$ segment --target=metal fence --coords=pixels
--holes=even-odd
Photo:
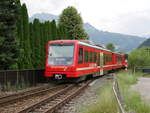
[[[135,67],[135,70],[138,70],[139,72],[139,70],[143,72],[143,73],[150,74],[150,66],[145,66],[141,67]]]
[[[119,113],[136,113],[132,111],[126,112],[125,109],[125,105],[124,100],[121,94],[119,87],[118,81],[116,77],[114,77],[113,87],[113,91],[118,104],[119,109]]]
[[[18,85],[23,83],[24,84],[36,85],[37,83],[41,83],[46,82],[46,78],[42,75],[44,75],[44,70],[42,69],[38,69],[40,70],[8,70],[0,71],[0,86],[2,87],[8,85],[9,82],[9,85],[13,86]]]
[[[120,93],[118,82],[116,77],[114,77],[113,90],[114,93],[118,104],[119,110],[120,113],[127,113],[125,111],[123,99]]]

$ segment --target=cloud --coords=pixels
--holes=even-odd
[[[36,13],[44,13],[42,12],[47,13],[55,14],[57,15],[61,13],[61,11],[69,5],[73,5],[74,1],[73,3],[74,0],[56,0],[58,1],[54,0],[21,0],[21,3],[26,3],[28,10],[30,16],[31,16]]]
[[[28,10],[30,16],[36,13],[49,13],[53,14],[58,15],[62,12],[62,10],[68,6],[72,5],[76,7],[81,14],[82,17],[84,22],[88,22],[92,24],[95,27],[102,30],[121,33],[137,35],[149,34],[150,22],[147,20],[150,20],[150,10],[149,3],[150,5],[150,0],[21,0],[22,3],[26,3]]]
[[[109,26],[109,29],[114,32],[124,33],[128,34],[137,35],[143,36],[144,35],[150,34],[150,28],[149,30],[150,26],[150,11],[141,11],[143,12],[138,12],[132,13],[121,15],[120,16],[114,23],[111,23],[113,24]]]

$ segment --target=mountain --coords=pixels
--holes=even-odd
[[[137,48],[140,48],[149,46],[150,48],[150,38],[146,40]]]
[[[86,32],[88,33],[90,40],[96,43],[99,43],[101,45],[105,45],[109,43],[113,43],[115,46],[116,47],[116,51],[123,51],[128,52],[132,51],[132,50],[137,48],[142,42],[146,40],[146,38],[137,36],[128,35],[116,33],[108,32],[99,30],[94,27],[88,23],[85,23],[83,26]],[[56,15],[45,13],[36,13],[38,14],[34,14],[31,18],[28,19],[32,22],[35,18],[37,18],[42,22],[50,20],[48,21],[50,21],[54,19],[57,21],[58,21],[58,16]]]
[[[56,15],[51,14],[47,13],[37,13],[35,14],[28,19],[30,20],[28,21],[33,22],[34,19],[36,18],[40,20],[42,22],[47,21],[58,20],[58,16]]]
[[[122,34],[109,32],[99,30],[94,27],[88,23],[85,23],[84,26],[84,28],[88,34],[90,38],[90,40],[96,43],[101,43],[99,44],[105,45],[109,43],[113,43],[115,45],[116,49],[116,51],[122,51],[129,52],[138,47],[145,39],[144,37],[135,36]]]

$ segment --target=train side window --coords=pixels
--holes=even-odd
[[[116,61],[118,64],[118,56],[116,56]]]
[[[120,63],[122,61],[122,57],[121,56],[117,56],[117,63]]]
[[[120,59],[120,64],[122,61],[122,56],[120,56],[119,61]]]
[[[93,57],[93,53],[91,51],[90,53],[90,62],[92,62]]]
[[[110,57],[112,63],[112,55],[110,55],[111,59]]]
[[[88,64],[90,61],[90,53],[92,53],[88,51]]]
[[[108,59],[108,62],[110,62],[110,55],[107,55]]]
[[[97,63],[99,67],[100,65],[100,54],[98,52],[98,58]]]
[[[79,48],[79,53],[78,60],[78,64],[84,63],[83,62],[83,48]]]
[[[86,62],[86,50],[84,50],[84,62]]]
[[[88,63],[88,51],[86,49],[84,52],[84,62],[87,63]]]
[[[112,55],[109,55],[109,62],[112,62]]]
[[[106,64],[107,60],[107,56],[108,55],[104,54],[104,66]]]
[[[94,61],[92,62],[96,63],[97,55],[95,51],[94,53]]]

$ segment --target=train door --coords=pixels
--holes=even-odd
[[[104,59],[103,61],[104,57],[103,59],[103,53],[101,51],[100,56],[100,67],[101,67],[100,71],[100,75],[103,75],[103,71]]]

